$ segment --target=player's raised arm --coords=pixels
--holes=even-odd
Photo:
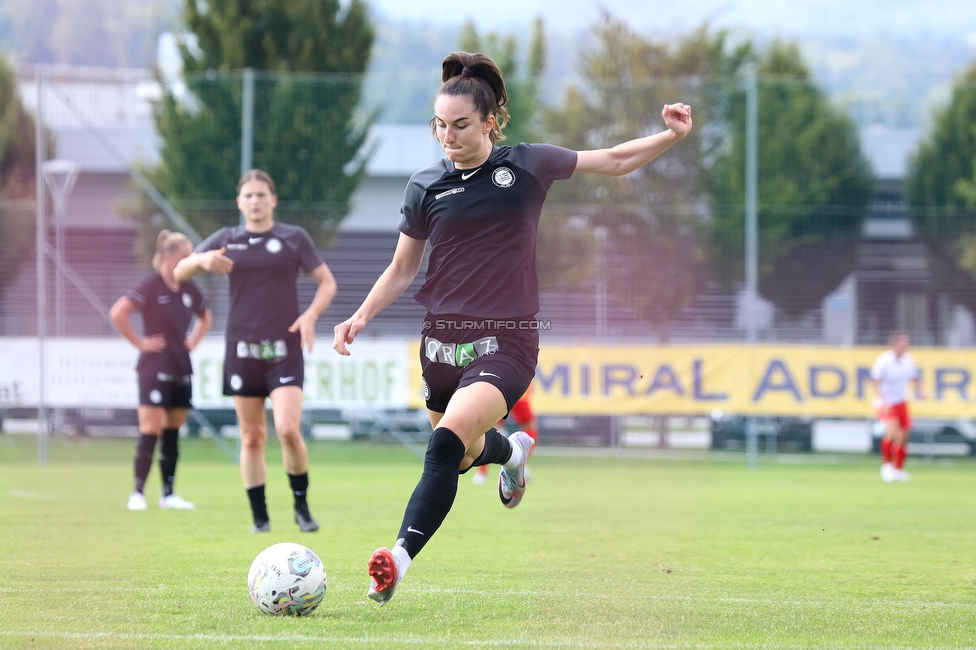
[[[615,176],[622,176],[635,170],[653,160],[689,133],[692,127],[691,107],[681,103],[665,105],[661,112],[668,129],[647,137],[631,140],[607,149],[583,151],[578,152],[578,161],[575,171],[579,173],[590,173]]]

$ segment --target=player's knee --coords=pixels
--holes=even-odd
[[[425,457],[425,463],[449,464],[456,472],[465,456],[465,446],[458,436],[451,430],[445,427],[438,427],[433,433],[429,441]]]
[[[287,416],[285,417],[275,417],[274,422],[275,435],[281,440],[293,441],[301,438],[302,435],[300,419]]]
[[[242,449],[250,451],[263,451],[267,435],[266,429],[257,427],[253,428],[246,428],[242,427],[240,432]]]

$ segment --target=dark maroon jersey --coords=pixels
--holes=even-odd
[[[430,241],[431,249],[425,282],[414,297],[432,314],[458,314],[480,317],[534,316],[539,310],[539,292],[536,265],[536,245],[539,217],[548,190],[555,180],[568,178],[574,173],[578,157],[575,151],[548,144],[522,144],[515,146],[495,146],[486,162],[477,169],[459,170],[446,158],[414,174],[407,185],[401,210],[400,231],[409,237]]]
[[[160,275],[154,274],[148,277],[135,288],[126,293],[126,297],[137,304],[142,316],[144,336],[163,334],[167,347],[159,353],[141,353],[136,370],[183,376],[190,375],[192,371],[190,357],[185,345],[186,334],[193,315],[201,316],[207,308],[207,302],[193,282],[183,282],[175,292],[170,289]]]
[[[253,342],[301,337],[298,333],[290,334],[286,331],[299,316],[297,278],[300,271],[311,273],[323,263],[310,237],[302,227],[276,222],[271,230],[261,233],[248,232],[244,226],[226,227],[219,230],[198,245],[195,251],[202,252],[226,247],[226,254],[234,263],[234,270],[229,274],[230,301],[226,335],[228,340]]]

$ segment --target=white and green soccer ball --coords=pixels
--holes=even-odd
[[[324,599],[327,586],[327,578],[325,568],[319,557],[305,546],[296,543],[282,542],[271,546],[260,552],[251,565],[248,575],[248,587],[252,600],[261,611],[270,615],[292,615],[305,616],[311,614]]]

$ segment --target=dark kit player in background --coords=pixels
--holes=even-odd
[[[241,473],[251,507],[254,533],[271,531],[265,494],[266,474],[265,448],[268,434],[265,412],[266,397],[271,400],[275,430],[282,449],[283,462],[293,496],[295,520],[302,532],[314,532],[320,527],[308,507],[308,453],[300,430],[304,374],[303,349],[313,350],[316,321],[336,293],[336,284],[328,267],[322,262],[308,233],[300,227],[276,222],[273,215],[277,200],[273,179],[264,171],[252,170],[239,179],[237,203],[246,224],[220,229],[205,240],[176,269],[176,277],[187,280],[204,271],[229,275],[230,303],[226,334],[223,393],[233,398],[241,434]],[[318,285],[313,301],[303,313],[298,311],[297,278],[300,271],[307,273]]]
[[[212,316],[202,295],[193,282],[178,282],[173,275],[175,266],[192,252],[192,244],[185,235],[164,230],[158,235],[153,263],[156,272],[117,301],[110,310],[110,319],[117,330],[141,352],[137,366],[139,393],[138,421],[140,434],[134,460],[134,489],[128,500],[129,510],[146,510],[144,487],[151,468],[157,440],[162,439],[159,460],[162,488],[158,507],[168,509],[193,509],[195,505],[176,494],[173,487],[178,459],[178,441],[179,429],[185,421],[192,397],[190,353],[211,328]],[[143,336],[137,335],[129,317],[137,311],[142,313]],[[186,332],[195,315],[196,321],[189,337]]]

